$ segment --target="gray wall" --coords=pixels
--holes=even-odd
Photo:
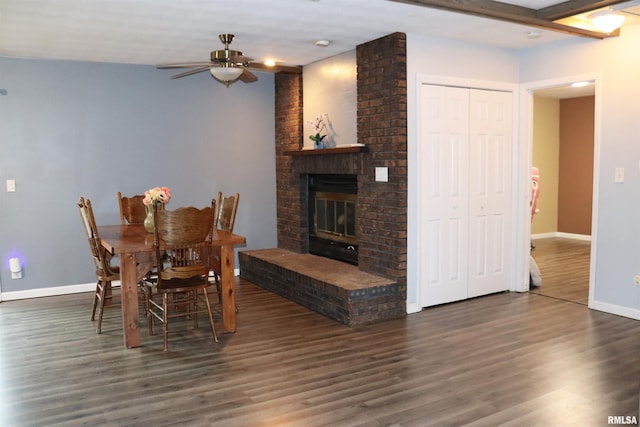
[[[234,231],[247,237],[247,248],[276,247],[274,116],[274,78],[270,73],[257,73],[259,81],[248,85],[238,82],[227,88],[204,73],[172,81],[169,72],[145,66],[0,58],[0,285],[3,293],[94,282],[95,275],[76,206],[80,196],[91,198],[98,224],[119,224],[117,193],[138,194],[153,186],[169,186],[173,194],[168,209],[186,205],[206,206],[219,191],[242,194]],[[7,260],[16,254],[24,260],[24,279],[11,280]],[[6,193],[6,179],[16,179],[17,193]]]
[[[620,37],[614,37],[600,41],[587,40],[578,38],[525,51],[520,56],[521,83],[541,82],[562,77],[598,73],[601,86],[596,88],[596,111],[594,185],[593,228],[592,244],[595,250],[596,259],[591,307],[640,319],[640,287],[634,284],[634,275],[640,274],[640,223],[637,216],[640,211],[640,170],[639,166],[640,152],[640,86],[637,81],[640,74],[640,56],[637,51],[640,44],[640,24],[622,27]],[[616,183],[614,179],[616,169],[621,167],[625,170],[623,183]]]
[[[488,87],[516,85],[518,81],[518,59],[513,51],[446,39],[412,34],[407,34],[407,114],[408,190],[408,225],[407,240],[408,244],[407,265],[407,312],[420,312],[422,308],[420,285],[421,281],[420,272],[425,270],[420,264],[419,254],[421,250],[420,245],[425,244],[420,239],[420,219],[419,214],[421,202],[420,179],[421,173],[419,161],[420,156],[419,131],[419,86],[428,77],[430,82],[445,85],[452,84],[451,79],[463,79],[469,88],[473,86],[467,82],[483,82],[482,87]],[[488,81],[492,82],[491,86],[484,85]]]

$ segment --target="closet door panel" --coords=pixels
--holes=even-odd
[[[497,292],[509,289],[508,279],[509,275],[507,235],[510,229],[511,185],[511,146],[512,142],[511,93],[428,85],[422,85],[419,108],[420,114],[419,152],[420,196],[419,276],[422,307],[429,306]]]
[[[506,239],[510,224],[511,186],[511,150],[512,132],[511,109],[511,93],[481,90],[470,90],[470,161],[469,165],[471,177],[469,203],[470,216],[469,243],[469,297],[484,295],[509,289],[509,275]]]
[[[467,298],[468,266],[468,187],[469,173],[468,140],[469,130],[468,89],[464,89],[429,85],[423,85],[420,96],[420,110],[421,130],[419,144],[419,161],[421,177],[420,222],[425,225],[420,227],[420,287],[423,306],[433,305]]]

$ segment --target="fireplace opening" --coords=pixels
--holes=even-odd
[[[357,207],[357,176],[342,174],[314,174],[308,176],[309,202],[309,253],[319,255],[356,265],[358,264]]]

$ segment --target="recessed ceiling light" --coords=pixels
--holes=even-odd
[[[540,31],[535,30],[531,30],[526,32],[526,37],[529,39],[539,39],[541,36],[542,35]]]
[[[321,47],[327,47],[329,46],[331,42],[328,40],[318,40],[315,42],[316,46]]]
[[[264,65],[271,67],[275,66],[276,63],[275,60],[271,59],[268,59],[264,61]]]

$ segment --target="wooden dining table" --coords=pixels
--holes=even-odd
[[[132,348],[140,346],[140,326],[138,304],[138,293],[137,284],[156,264],[154,249],[153,234],[147,232],[142,224],[116,225],[99,226],[98,230],[102,244],[111,254],[118,255],[120,260],[121,302],[124,342],[126,348]],[[212,245],[220,247],[220,277],[223,332],[236,332],[236,305],[234,289],[234,246],[246,243],[246,238],[223,230],[215,229],[211,235]]]

